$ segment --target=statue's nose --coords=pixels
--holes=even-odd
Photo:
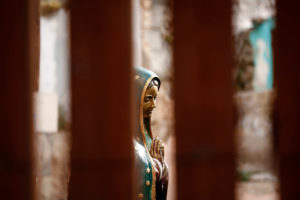
[[[152,108],[156,108],[156,102],[154,101],[152,101],[152,105],[151,106]]]

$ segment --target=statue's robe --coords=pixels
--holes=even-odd
[[[148,70],[141,68],[137,68],[135,77],[137,98],[136,101],[138,106],[137,109],[137,131],[134,138],[135,159],[137,175],[137,199],[154,200],[165,200],[167,195],[168,181],[168,169],[166,164],[154,158],[152,158],[149,152],[153,138],[150,126],[151,118],[143,119],[143,108],[144,96],[146,92],[148,86],[150,82],[154,79],[158,81],[160,87],[160,81],[156,74]]]

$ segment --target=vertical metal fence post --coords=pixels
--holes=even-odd
[[[0,34],[1,41],[0,56],[0,130],[1,135],[0,144],[0,195],[1,199],[24,200],[34,199],[34,187],[33,158],[33,147],[32,123],[33,119],[32,110],[32,92],[35,87],[33,80],[34,74],[34,69],[38,69],[38,61],[39,35],[38,31],[39,19],[38,15],[39,7],[39,0],[18,0],[16,1],[9,1],[1,2],[0,11],[0,25],[1,29]]]
[[[300,66],[299,54],[300,40],[299,1],[277,1],[277,16],[275,50],[275,59],[277,87],[277,103],[275,119],[275,130],[278,136],[278,142],[280,181],[280,190],[282,199],[293,200],[300,199],[299,181],[300,179],[300,136],[299,131],[300,95],[300,86],[299,82]]]
[[[131,122],[132,114],[131,98],[132,94],[133,71],[131,49],[131,8],[130,1],[121,1],[94,0],[90,1],[70,1],[71,19],[71,77],[72,109],[72,139],[71,162],[70,199],[74,200],[93,199],[132,199],[132,175],[133,151]]]
[[[231,199],[235,199],[234,194],[235,171],[234,154],[235,148],[234,139],[233,100],[233,82],[232,77],[233,66],[231,22],[231,1],[227,0],[223,1],[186,0],[188,1],[174,0],[174,54],[175,76],[175,104],[177,147],[177,167],[178,199],[203,199],[208,200]]]

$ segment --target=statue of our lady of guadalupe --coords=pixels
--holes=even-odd
[[[150,71],[142,68],[137,68],[135,78],[137,97],[137,103],[138,107],[137,112],[138,117],[137,130],[136,134],[134,138],[135,158],[137,170],[137,199],[154,200],[165,200],[167,196],[168,182],[168,168],[164,160],[164,147],[161,141],[158,137],[154,138],[152,134],[150,125],[151,123],[151,115],[152,111],[156,106],[156,100],[160,86],[160,80],[157,75]]]

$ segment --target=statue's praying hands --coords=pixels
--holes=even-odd
[[[151,154],[152,158],[154,158],[160,161],[163,166],[164,164],[164,146],[162,145],[162,141],[157,137],[153,139],[151,145],[150,152],[150,156]]]
[[[162,141],[157,137],[152,140],[152,141],[150,149],[150,154],[155,164],[156,177],[157,183],[156,181],[157,195],[156,193],[157,199],[166,199],[168,183],[168,167],[165,162],[164,159],[164,146],[162,145]]]

